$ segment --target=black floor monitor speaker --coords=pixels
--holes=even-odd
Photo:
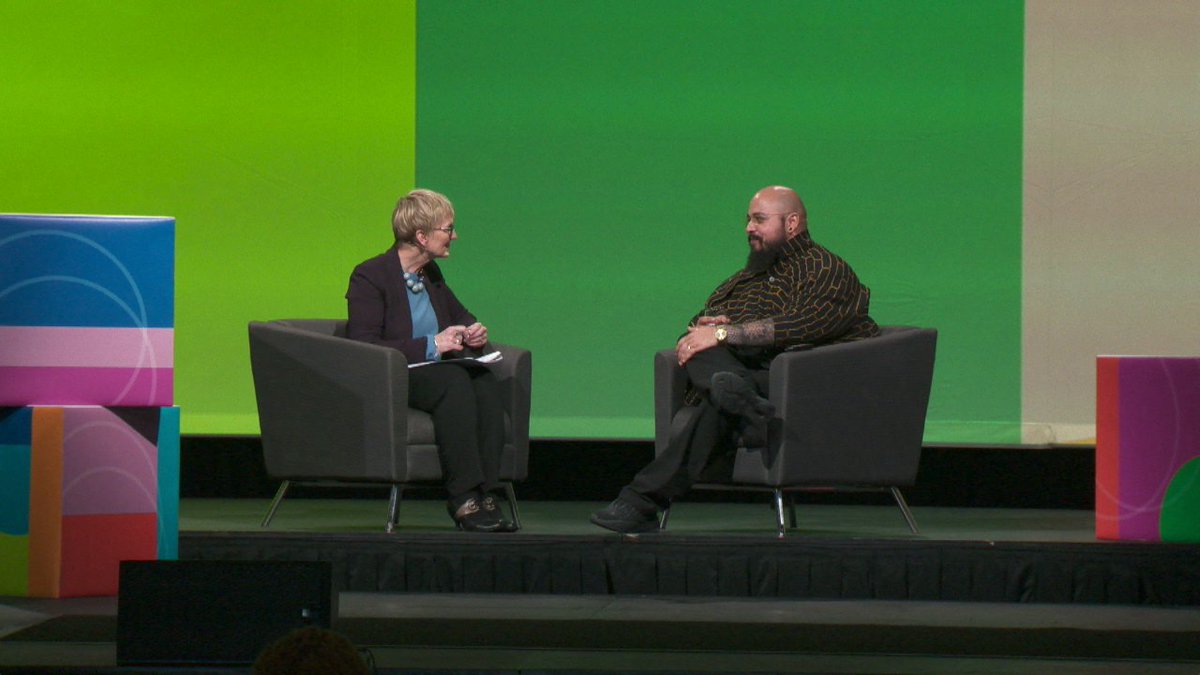
[[[329,627],[336,612],[336,601],[331,586],[331,571],[329,562],[295,561],[127,561],[120,564],[118,600],[117,665],[226,665],[252,663],[263,648],[292,630],[306,626]]]

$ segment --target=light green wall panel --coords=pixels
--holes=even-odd
[[[0,24],[6,28],[0,51],[0,211],[25,212],[168,215],[177,218],[176,402],[183,408],[183,433],[258,433],[247,355],[246,322],[252,319],[345,315],[343,295],[352,265],[389,245],[386,228],[395,198],[412,187],[414,167],[415,3],[386,0],[302,0],[284,3],[215,1],[179,3],[151,0],[37,2],[18,0],[0,3]]]

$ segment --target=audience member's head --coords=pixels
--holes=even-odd
[[[322,628],[308,627],[293,631],[264,649],[254,663],[252,671],[255,675],[369,675],[370,670],[362,657],[350,641],[338,633]]]

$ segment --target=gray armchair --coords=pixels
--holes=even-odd
[[[768,450],[737,449],[731,483],[699,483],[693,488],[772,491],[774,497],[779,537],[785,536],[784,495],[796,491],[862,490],[891,492],[913,534],[920,532],[899,488],[915,484],[933,372],[937,333],[935,329],[887,326],[879,337],[818,347],[807,351],[785,352],[774,360],[769,371],[769,398],[777,408]],[[667,448],[673,416],[681,407],[688,377],[677,364],[673,350],[663,350],[655,355],[655,399],[656,453]],[[796,526],[794,507],[787,495],[791,528]],[[660,527],[665,529],[670,509],[661,516]]]
[[[250,355],[267,473],[282,482],[261,525],[267,528],[291,483],[354,484],[379,484],[392,486],[385,530],[394,531],[405,487],[441,484],[443,479],[434,434],[434,426],[429,414],[408,407],[408,363],[399,350],[345,339],[345,320],[307,319],[249,323]],[[531,352],[516,347],[492,344],[504,357],[494,368],[504,387],[507,437],[500,471],[515,525],[521,524],[512,482],[526,479],[528,463],[531,374]]]

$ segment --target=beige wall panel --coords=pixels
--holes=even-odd
[[[1026,443],[1065,442],[1094,438],[1095,357],[1100,354],[1200,355],[1200,0],[1028,0],[1026,4],[1023,289],[1023,415]]]

